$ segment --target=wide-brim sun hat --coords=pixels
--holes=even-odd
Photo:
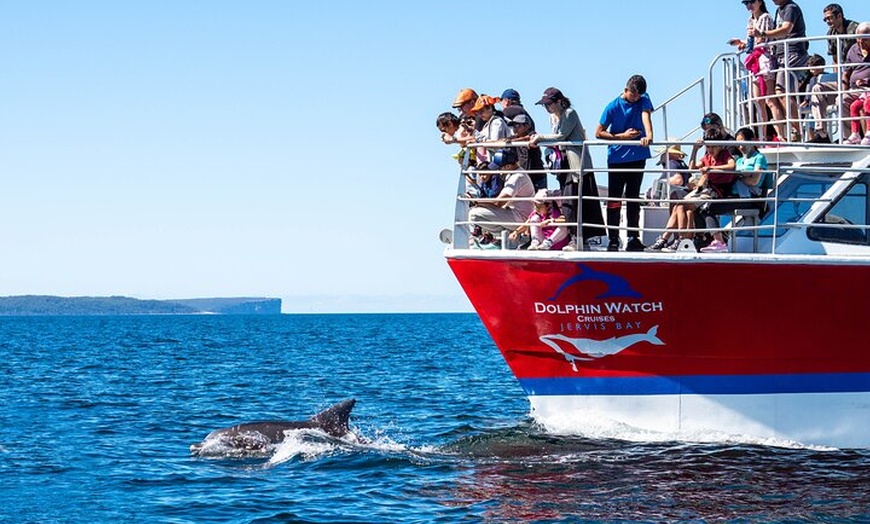
[[[664,153],[673,154],[675,154],[683,158],[686,156],[686,153],[682,151],[680,146],[681,145],[678,144],[671,146],[664,151]]]

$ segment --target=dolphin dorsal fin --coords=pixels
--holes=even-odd
[[[338,403],[322,411],[310,419],[315,426],[331,436],[340,437],[344,436],[349,430],[349,420],[350,414],[355,404],[355,399],[349,399]]]

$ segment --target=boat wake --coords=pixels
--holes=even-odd
[[[545,421],[538,421],[543,431],[555,436],[576,436],[596,440],[615,440],[636,443],[666,443],[742,445],[825,451],[831,451],[839,448],[806,444],[790,439],[724,432],[719,430],[705,429],[670,431],[656,431],[632,426],[590,411],[582,417],[582,422],[577,422],[578,418],[576,413],[563,419],[557,417],[549,418]]]
[[[318,430],[307,430],[292,430],[285,432],[286,436],[282,442],[273,446],[272,453],[266,464],[272,466],[296,459],[306,461],[314,460],[335,454],[359,444],[360,438],[357,434],[350,432],[340,438],[330,436]]]
[[[351,431],[341,437],[332,436],[320,430],[307,428],[286,430],[283,439],[280,443],[252,442],[250,446],[239,446],[239,436],[231,438],[222,436],[206,439],[198,448],[196,455],[200,458],[214,460],[229,460],[270,467],[293,461],[314,461],[337,455],[371,453],[386,455],[412,456],[418,458],[432,457],[437,454],[437,448],[430,446],[415,447],[397,442],[382,432],[377,432],[374,438],[365,437],[357,430]]]

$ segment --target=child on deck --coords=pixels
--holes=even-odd
[[[511,240],[515,240],[526,231],[530,231],[531,241],[528,250],[560,250],[569,243],[568,229],[558,207],[550,199],[553,195],[546,189],[539,189],[535,195],[533,202],[535,208],[526,222],[509,235]],[[559,226],[555,225],[557,223],[564,224]]]
[[[846,144],[857,145],[870,145],[870,91],[863,91],[850,103],[851,129],[852,133],[845,142]],[[866,131],[862,140],[861,129],[861,117],[866,117]]]
[[[485,171],[478,172],[475,179],[471,179],[470,175],[466,175],[469,186],[466,195],[472,198],[496,198],[503,188],[504,182],[499,171],[489,171],[488,164],[481,164],[476,169]]]
[[[461,164],[468,165],[474,165],[474,150],[467,151],[466,144],[473,142],[474,138],[473,133],[473,123],[471,128],[467,123],[464,125],[458,116],[450,112],[445,112],[438,115],[436,122],[436,127],[441,133],[440,138],[444,144],[459,144],[460,150],[452,156]],[[468,155],[468,163],[465,163]]]

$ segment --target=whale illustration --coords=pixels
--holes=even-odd
[[[617,275],[595,270],[584,264],[578,262],[577,266],[580,271],[579,273],[571,277],[563,283],[552,297],[547,299],[554,302],[562,292],[569,287],[580,282],[587,281],[596,281],[601,282],[607,285],[607,290],[603,293],[595,297],[596,299],[615,298],[639,298],[643,295],[632,289],[628,281]]]
[[[245,423],[213,431],[207,435],[203,441],[190,447],[191,453],[203,456],[228,454],[232,455],[261,453],[267,451],[270,447],[283,441],[288,430],[301,429],[316,429],[338,439],[350,433],[349,418],[356,401],[352,399],[348,399],[329,407],[309,419],[301,421],[264,421]]]
[[[571,364],[573,371],[577,372],[576,361],[589,361],[608,356],[618,354],[634,344],[645,342],[656,345],[665,345],[657,336],[658,326],[653,326],[647,333],[633,334],[601,340],[568,337],[561,334],[542,335],[539,339],[560,354]],[[564,342],[571,345],[578,354],[571,354],[562,349],[558,341]]]

